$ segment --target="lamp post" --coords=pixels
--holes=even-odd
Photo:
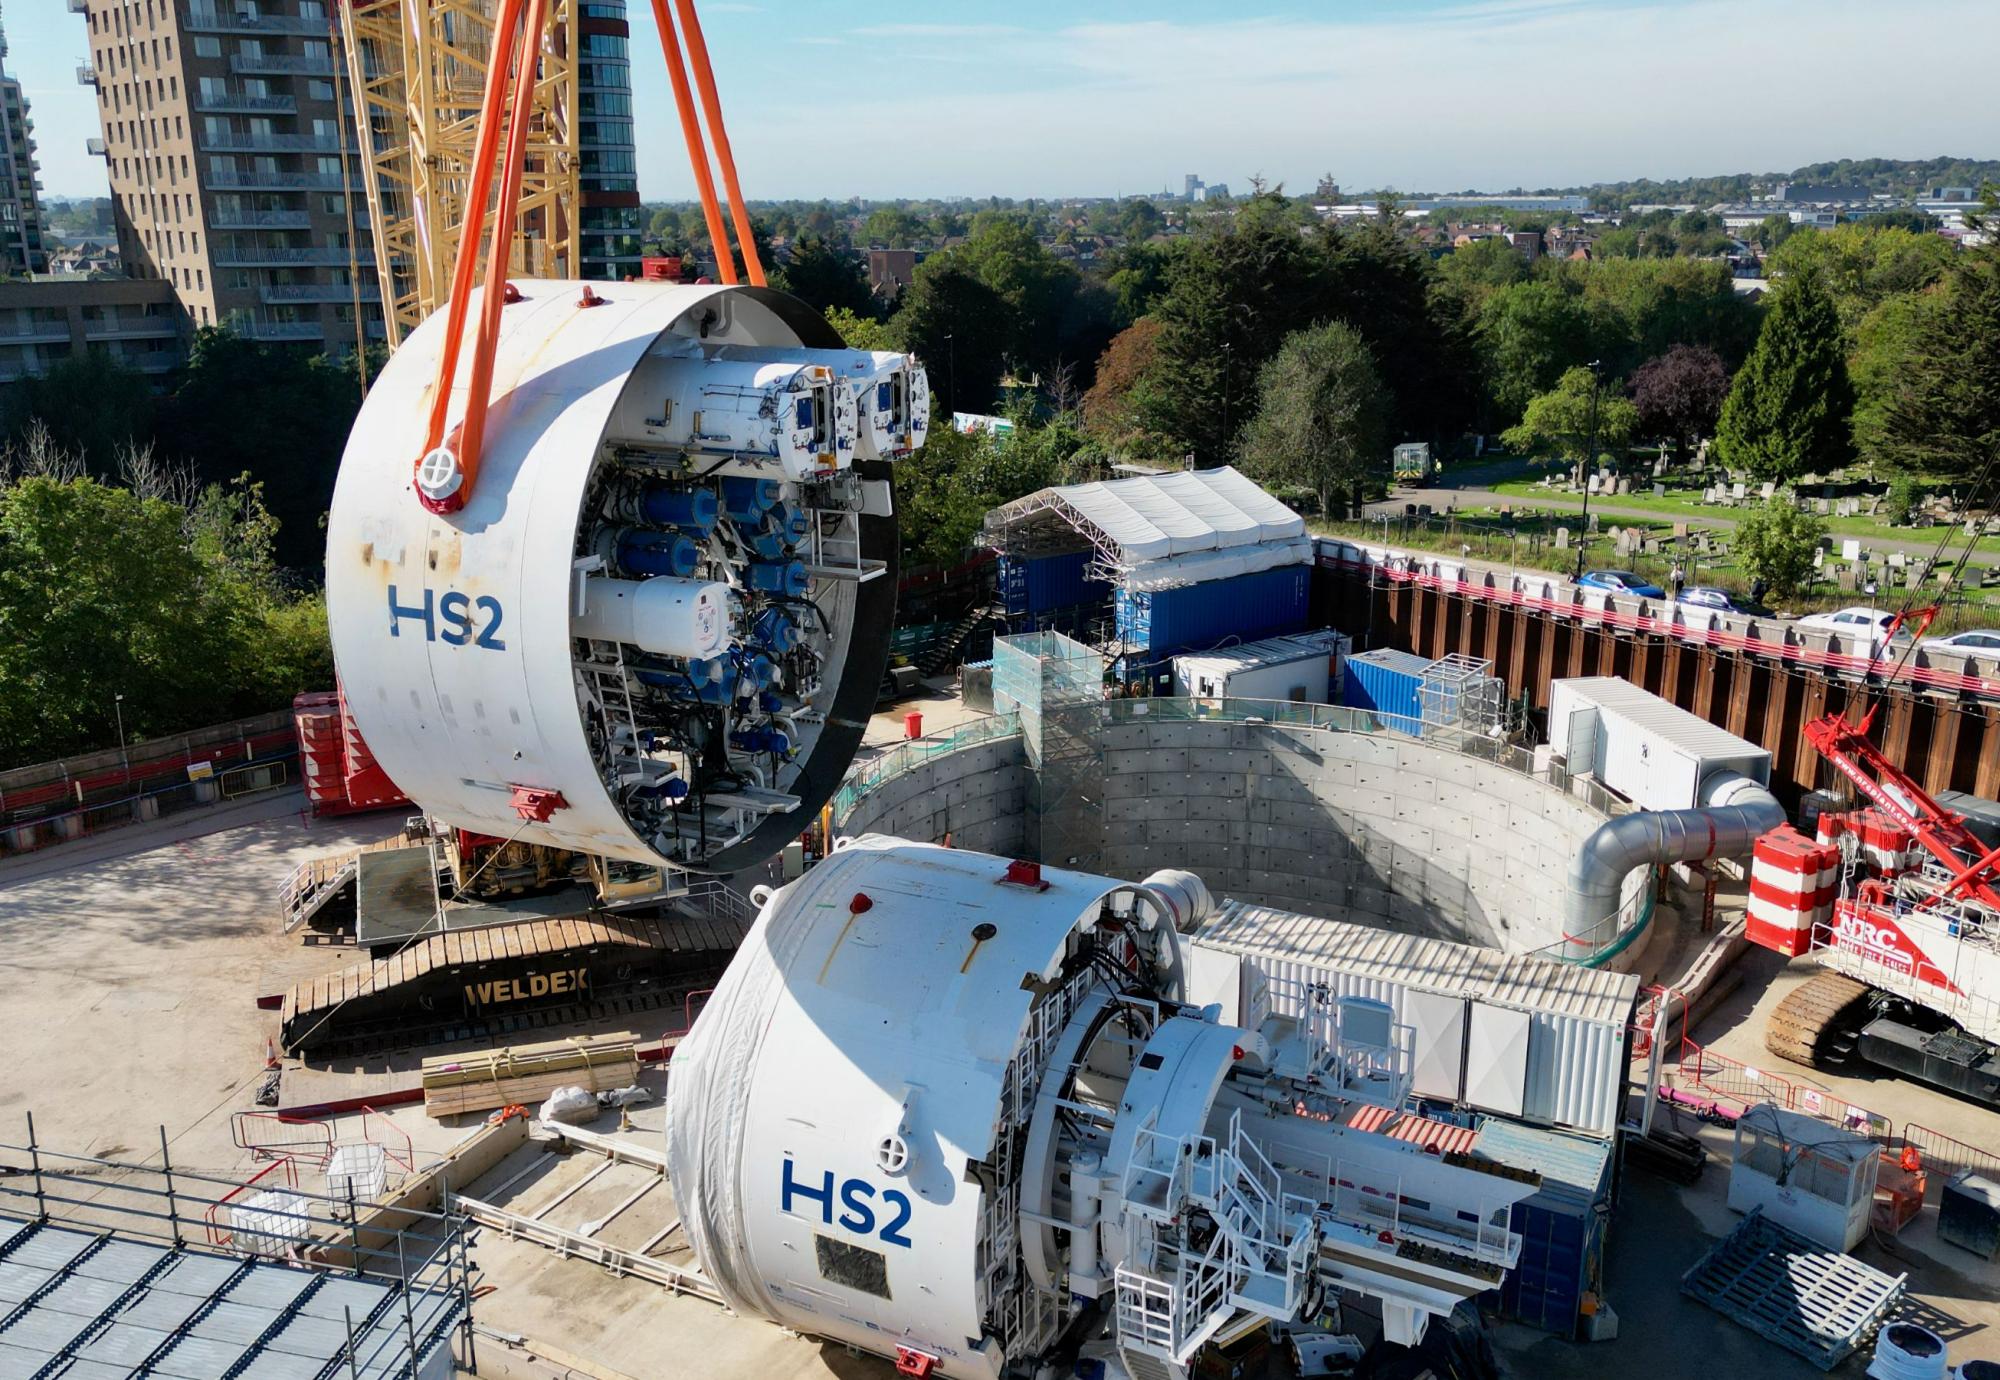
[[[1229,425],[1230,395],[1230,370],[1232,355],[1232,346],[1225,342],[1221,347],[1223,356],[1222,441],[1224,451],[1223,462],[1227,461],[1227,452],[1231,437]]]
[[[114,696],[114,708],[121,758],[121,767],[125,786],[129,789],[129,758],[122,721],[122,711],[123,693]]]
[[[956,390],[955,361],[955,334],[948,332],[945,338],[947,343],[948,351],[948,375],[953,409],[957,409],[959,400]]]
[[[1591,372],[1593,381],[1587,429],[1586,452],[1583,465],[1584,487],[1580,532],[1573,578],[1580,580],[1585,570],[1589,530],[1588,523],[1589,511],[1590,483],[1595,467],[1595,445],[1598,417],[1598,405],[1601,382],[1601,360],[1592,360],[1587,366]]]

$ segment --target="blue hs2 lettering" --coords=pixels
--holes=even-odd
[[[427,587],[423,590],[421,604],[400,603],[397,587],[391,583],[387,589],[391,636],[401,636],[404,619],[421,623],[425,641],[440,641],[453,646],[472,645],[482,649],[505,650],[506,644],[498,635],[504,616],[501,602],[492,596],[480,596],[475,600],[459,591],[447,591],[440,597]]]
[[[878,1189],[864,1179],[850,1178],[837,1182],[832,1171],[824,1171],[818,1181],[795,1179],[793,1162],[788,1156],[782,1163],[781,1212],[792,1213],[795,1198],[818,1203],[823,1224],[839,1226],[860,1236],[877,1236],[886,1244],[909,1247],[914,1243],[902,1230],[908,1225],[913,1208],[909,1197],[898,1189]],[[878,1197],[891,1212],[887,1222],[879,1227],[873,1200]],[[836,1205],[841,1209],[836,1219]]]

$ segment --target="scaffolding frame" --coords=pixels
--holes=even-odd
[[[472,1324],[475,1264],[470,1256],[464,1217],[399,1206],[380,1223],[370,1223],[351,1191],[344,1199],[285,1186],[282,1201],[259,1208],[262,1224],[288,1240],[281,1254],[255,1249],[216,1250],[195,1239],[239,1203],[247,1184],[174,1166],[166,1128],[159,1127],[157,1165],[59,1151],[39,1142],[32,1113],[28,1114],[25,1144],[0,1142],[0,1259],[42,1232],[66,1233],[93,1241],[71,1265],[117,1241],[132,1241],[162,1251],[161,1259],[66,1344],[65,1356],[120,1322],[119,1311],[139,1298],[147,1283],[189,1256],[236,1257],[241,1263],[221,1277],[206,1303],[167,1336],[139,1374],[182,1339],[185,1330],[260,1266],[289,1272],[305,1267],[315,1278],[289,1302],[274,1307],[271,1325],[248,1346],[237,1364],[248,1365],[315,1292],[343,1277],[384,1287],[377,1302],[361,1317],[348,1312],[341,1352],[331,1362],[356,1375],[418,1375],[436,1347],[458,1332],[466,1362],[476,1368]]]

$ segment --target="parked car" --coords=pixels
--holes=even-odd
[[[2000,630],[1968,630],[1947,636],[1925,639],[1920,645],[1923,649],[1944,651],[1960,655],[2000,655]]]
[[[1728,591],[1712,587],[1690,586],[1683,589],[1677,602],[1696,607],[1727,613],[1746,613],[1750,611],[1745,605],[1738,602]]]
[[[1805,616],[1797,620],[1797,626],[1840,634],[1852,638],[1868,637],[1872,645],[1879,646],[1889,641],[1888,630],[1897,617],[1893,612],[1865,606],[1853,606],[1835,611]],[[1899,640],[1909,636],[1907,629],[1897,628],[1894,637]]]
[[[1658,586],[1647,582],[1632,571],[1605,570],[1588,572],[1578,579],[1577,584],[1582,587],[1599,589],[1657,599],[1665,597],[1665,591]]]

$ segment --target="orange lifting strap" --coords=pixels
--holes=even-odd
[[[419,500],[433,512],[450,513],[463,507],[473,491],[483,444],[501,312],[517,295],[505,280],[549,0],[498,0],[465,218],[454,265],[446,328],[425,436],[415,475]],[[723,283],[738,281],[679,37],[665,0],[651,1],[705,219]],[[760,288],[766,281],[740,188],[703,33],[691,0],[673,0],[687,38],[694,80],[722,168],[733,223],[749,281]],[[448,429],[450,398],[464,342],[472,283],[478,274],[481,236],[485,231],[490,198],[494,209],[464,414],[456,431]],[[501,171],[497,197],[492,195],[496,157]],[[578,306],[598,304],[587,288]]]

